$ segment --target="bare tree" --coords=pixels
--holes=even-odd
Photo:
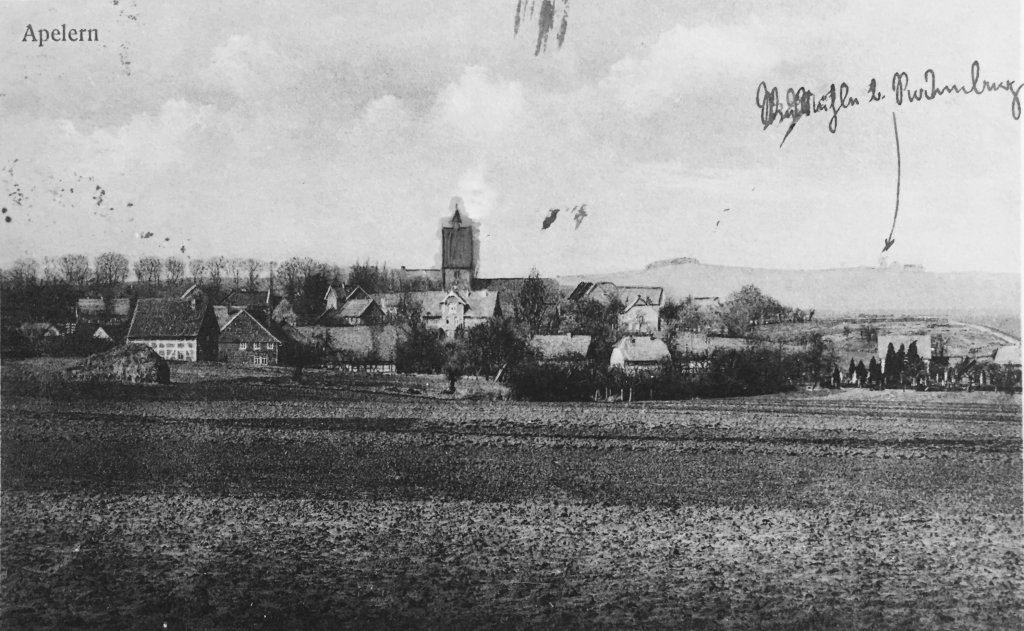
[[[226,268],[229,275],[232,278],[235,290],[239,290],[242,275],[245,269],[244,266],[243,259],[234,257],[227,260],[226,264]]]
[[[295,256],[286,260],[279,265],[278,272],[282,282],[285,295],[289,297],[293,297],[299,293],[302,285],[302,277],[301,260]]]
[[[268,271],[268,286],[272,294],[276,289],[275,285],[277,281],[277,272],[279,265],[276,261],[270,261],[265,264]]]
[[[134,265],[134,269],[137,280],[142,283],[147,283],[153,285],[159,285],[163,270],[163,261],[156,257],[141,257]]]
[[[36,284],[39,274],[39,270],[37,262],[31,258],[20,258],[15,261],[13,265],[6,275],[9,281],[18,287],[24,287]]]
[[[193,282],[197,284],[201,284],[206,276],[207,269],[207,264],[205,260],[198,258],[189,260],[189,271],[192,277]]]
[[[114,252],[106,252],[96,257],[95,262],[96,283],[101,286],[107,286],[122,283],[126,280],[129,272],[129,261],[124,255]]]
[[[57,268],[63,281],[74,287],[83,287],[88,279],[90,270],[88,258],[84,255],[78,254],[71,254],[62,256],[57,259]]]
[[[167,258],[165,262],[165,267],[167,279],[169,283],[177,283],[181,281],[185,273],[185,266],[181,259],[172,256]]]
[[[59,270],[58,257],[45,256],[43,260],[43,282],[49,285],[58,284],[61,280],[61,275]]]
[[[222,256],[216,256],[208,259],[206,262],[210,277],[211,282],[215,287],[220,288],[227,263],[227,259]]]
[[[246,258],[241,261],[241,263],[247,276],[247,289],[250,291],[255,291],[257,287],[260,272],[264,269],[265,263],[259,259],[251,258]]]

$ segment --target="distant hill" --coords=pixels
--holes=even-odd
[[[914,268],[891,267],[887,269],[863,267],[820,270],[779,270],[698,264],[691,259],[675,259],[651,264],[644,270],[602,275],[568,276],[559,279],[562,284],[571,285],[583,280],[592,281],[606,280],[617,284],[662,286],[670,297],[678,299],[689,295],[726,297],[744,285],[752,284],[787,306],[811,309],[822,315],[890,314],[909,315],[1002,314],[1019,319],[1021,299],[1021,278],[1019,274],[970,272],[936,273]]]

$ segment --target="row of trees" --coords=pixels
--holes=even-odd
[[[771,323],[812,321],[816,310],[804,310],[785,306],[753,285],[747,285],[728,296],[721,306],[710,307],[701,305],[691,295],[681,300],[666,299],[660,310],[661,317],[666,326],[685,331],[712,333],[730,337],[745,337],[753,333],[756,327]]]
[[[91,263],[87,256],[80,254],[70,254],[57,257],[44,257],[42,264],[31,258],[19,258],[10,268],[3,271],[3,280],[5,284],[21,287],[28,286],[62,284],[74,289],[107,289],[128,283],[130,272],[137,283],[156,285],[167,283],[174,285],[188,281],[218,285],[232,280],[235,288],[255,288],[265,271],[273,272],[275,264],[252,258],[231,258],[220,256],[204,259],[190,259],[187,263],[179,257],[162,258],[145,255],[132,263],[124,254],[108,252],[96,256]]]

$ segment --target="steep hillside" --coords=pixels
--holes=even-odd
[[[680,298],[688,295],[724,297],[746,284],[752,284],[789,306],[816,310],[820,314],[932,314],[936,315],[975,314],[998,314],[1016,316],[1021,311],[1020,274],[967,272],[959,273],[936,273],[918,270],[880,269],[863,267],[822,270],[782,270],[705,265],[682,260],[654,264],[643,270],[596,276],[572,276],[559,279],[564,284],[573,284],[582,280],[605,280],[620,284],[655,285],[664,287],[669,297]]]

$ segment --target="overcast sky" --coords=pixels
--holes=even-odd
[[[313,257],[345,265],[358,258],[412,267],[434,266],[439,252],[437,226],[453,195],[463,196],[469,215],[482,224],[481,275],[521,275],[535,265],[545,275],[631,270],[663,258],[690,256],[708,263],[776,268],[824,268],[875,264],[892,226],[897,172],[892,113],[896,111],[902,162],[900,208],[890,258],[939,271],[1020,269],[1020,124],[1011,114],[1012,94],[954,95],[897,106],[890,86],[894,72],[907,72],[913,87],[922,87],[924,70],[934,69],[938,84],[969,84],[972,61],[990,81],[1020,80],[1020,9],[1016,2],[647,1],[573,0],[564,44],[535,56],[536,19],[513,37],[516,0],[214,3],[202,0],[159,3],[0,1],[0,193],[11,221],[2,223],[0,266],[22,256],[118,251],[130,255]],[[836,133],[829,133],[827,112],[801,119],[780,149],[787,124],[763,130],[755,97],[760,81],[781,89],[805,87],[817,93],[845,81],[862,104],[839,112]],[[22,42],[27,26],[96,28],[100,43]],[[549,208],[586,204],[588,215],[578,229],[565,213],[547,231],[540,228]],[[867,85],[874,77],[885,100],[867,103]]]

